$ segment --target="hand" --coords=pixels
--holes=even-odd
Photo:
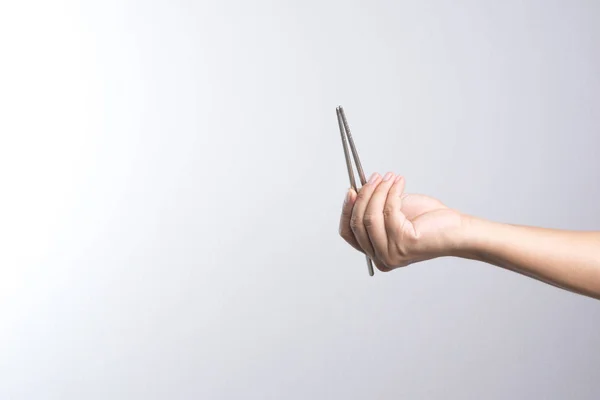
[[[357,193],[350,188],[344,203],[339,228],[340,235],[351,245],[371,258],[379,270],[386,272],[393,269],[421,261],[452,254],[458,247],[462,222],[461,214],[449,208],[436,199],[418,194],[404,194],[405,181],[403,177],[388,173],[383,178],[377,173]]]

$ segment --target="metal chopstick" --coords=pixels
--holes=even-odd
[[[358,171],[361,186],[367,183],[362,166],[349,127],[343,108],[339,105],[336,109],[338,124],[342,140],[343,147],[351,188],[357,192],[359,191],[356,185],[354,174],[348,148],[348,144],[349,144],[356,167]],[[368,270],[370,276],[374,276],[374,270],[372,260],[366,255]]]

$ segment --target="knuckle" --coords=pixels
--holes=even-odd
[[[394,208],[390,206],[386,206],[383,211],[383,215],[385,220],[390,220],[394,213]]]
[[[391,271],[391,269],[388,264],[383,261],[384,260],[379,259],[375,264],[379,271],[383,272],[387,272]]]
[[[363,222],[364,226],[367,228],[373,227],[373,226],[375,222],[375,218],[373,214],[371,213],[367,213],[364,215]]]
[[[352,216],[350,220],[350,226],[353,232],[354,232],[359,229],[360,229],[361,225],[361,221],[360,220],[357,216]]]
[[[340,228],[339,230],[339,234],[341,238],[342,238],[346,241],[350,241],[350,240],[352,236],[352,232],[345,228]]]
[[[360,190],[357,195],[357,202],[361,202],[367,199],[367,194],[365,190]]]

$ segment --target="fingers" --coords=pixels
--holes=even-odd
[[[382,260],[387,259],[388,249],[388,237],[386,231],[384,216],[384,209],[390,188],[393,186],[395,175],[388,172],[374,190],[372,195],[368,203],[363,219],[363,223],[373,247],[376,257]]]
[[[381,176],[376,173],[371,176],[369,181],[361,188],[358,194],[353,208],[350,226],[358,243],[365,253],[372,258],[375,258],[374,249],[365,226],[364,223],[364,216],[371,197],[381,180]]]
[[[343,206],[339,224],[339,232],[343,239],[355,249],[366,254],[380,271],[387,272],[400,265],[403,259],[398,259],[402,238],[403,229],[408,228],[404,225],[412,225],[403,212],[403,199],[407,196],[403,194],[405,183],[404,179],[388,172],[383,178],[378,174],[373,174],[369,182],[362,187],[358,193],[351,189],[348,192]]]
[[[386,199],[383,214],[386,232],[388,239],[388,250],[390,244],[397,244],[402,238],[402,231],[403,227],[408,221],[406,216],[403,212],[403,193],[405,185],[404,177],[398,176],[394,181],[390,189]]]
[[[339,232],[341,237],[349,244],[357,250],[364,254],[363,250],[359,245],[350,226],[353,207],[357,197],[356,191],[349,189],[345,198],[339,225]],[[379,270],[383,272],[388,272],[391,270],[377,259],[373,259],[372,261]]]
[[[353,189],[349,189],[346,195],[342,209],[339,226],[339,233],[342,238],[349,244],[357,250],[363,253],[363,251],[356,239],[353,232],[351,228],[351,220],[353,207],[356,200],[357,194]]]

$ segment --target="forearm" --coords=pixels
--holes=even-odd
[[[460,256],[485,262],[511,270],[568,290],[600,299],[600,232],[577,232],[538,228],[497,223],[471,217],[464,217],[464,234],[459,249]]]

